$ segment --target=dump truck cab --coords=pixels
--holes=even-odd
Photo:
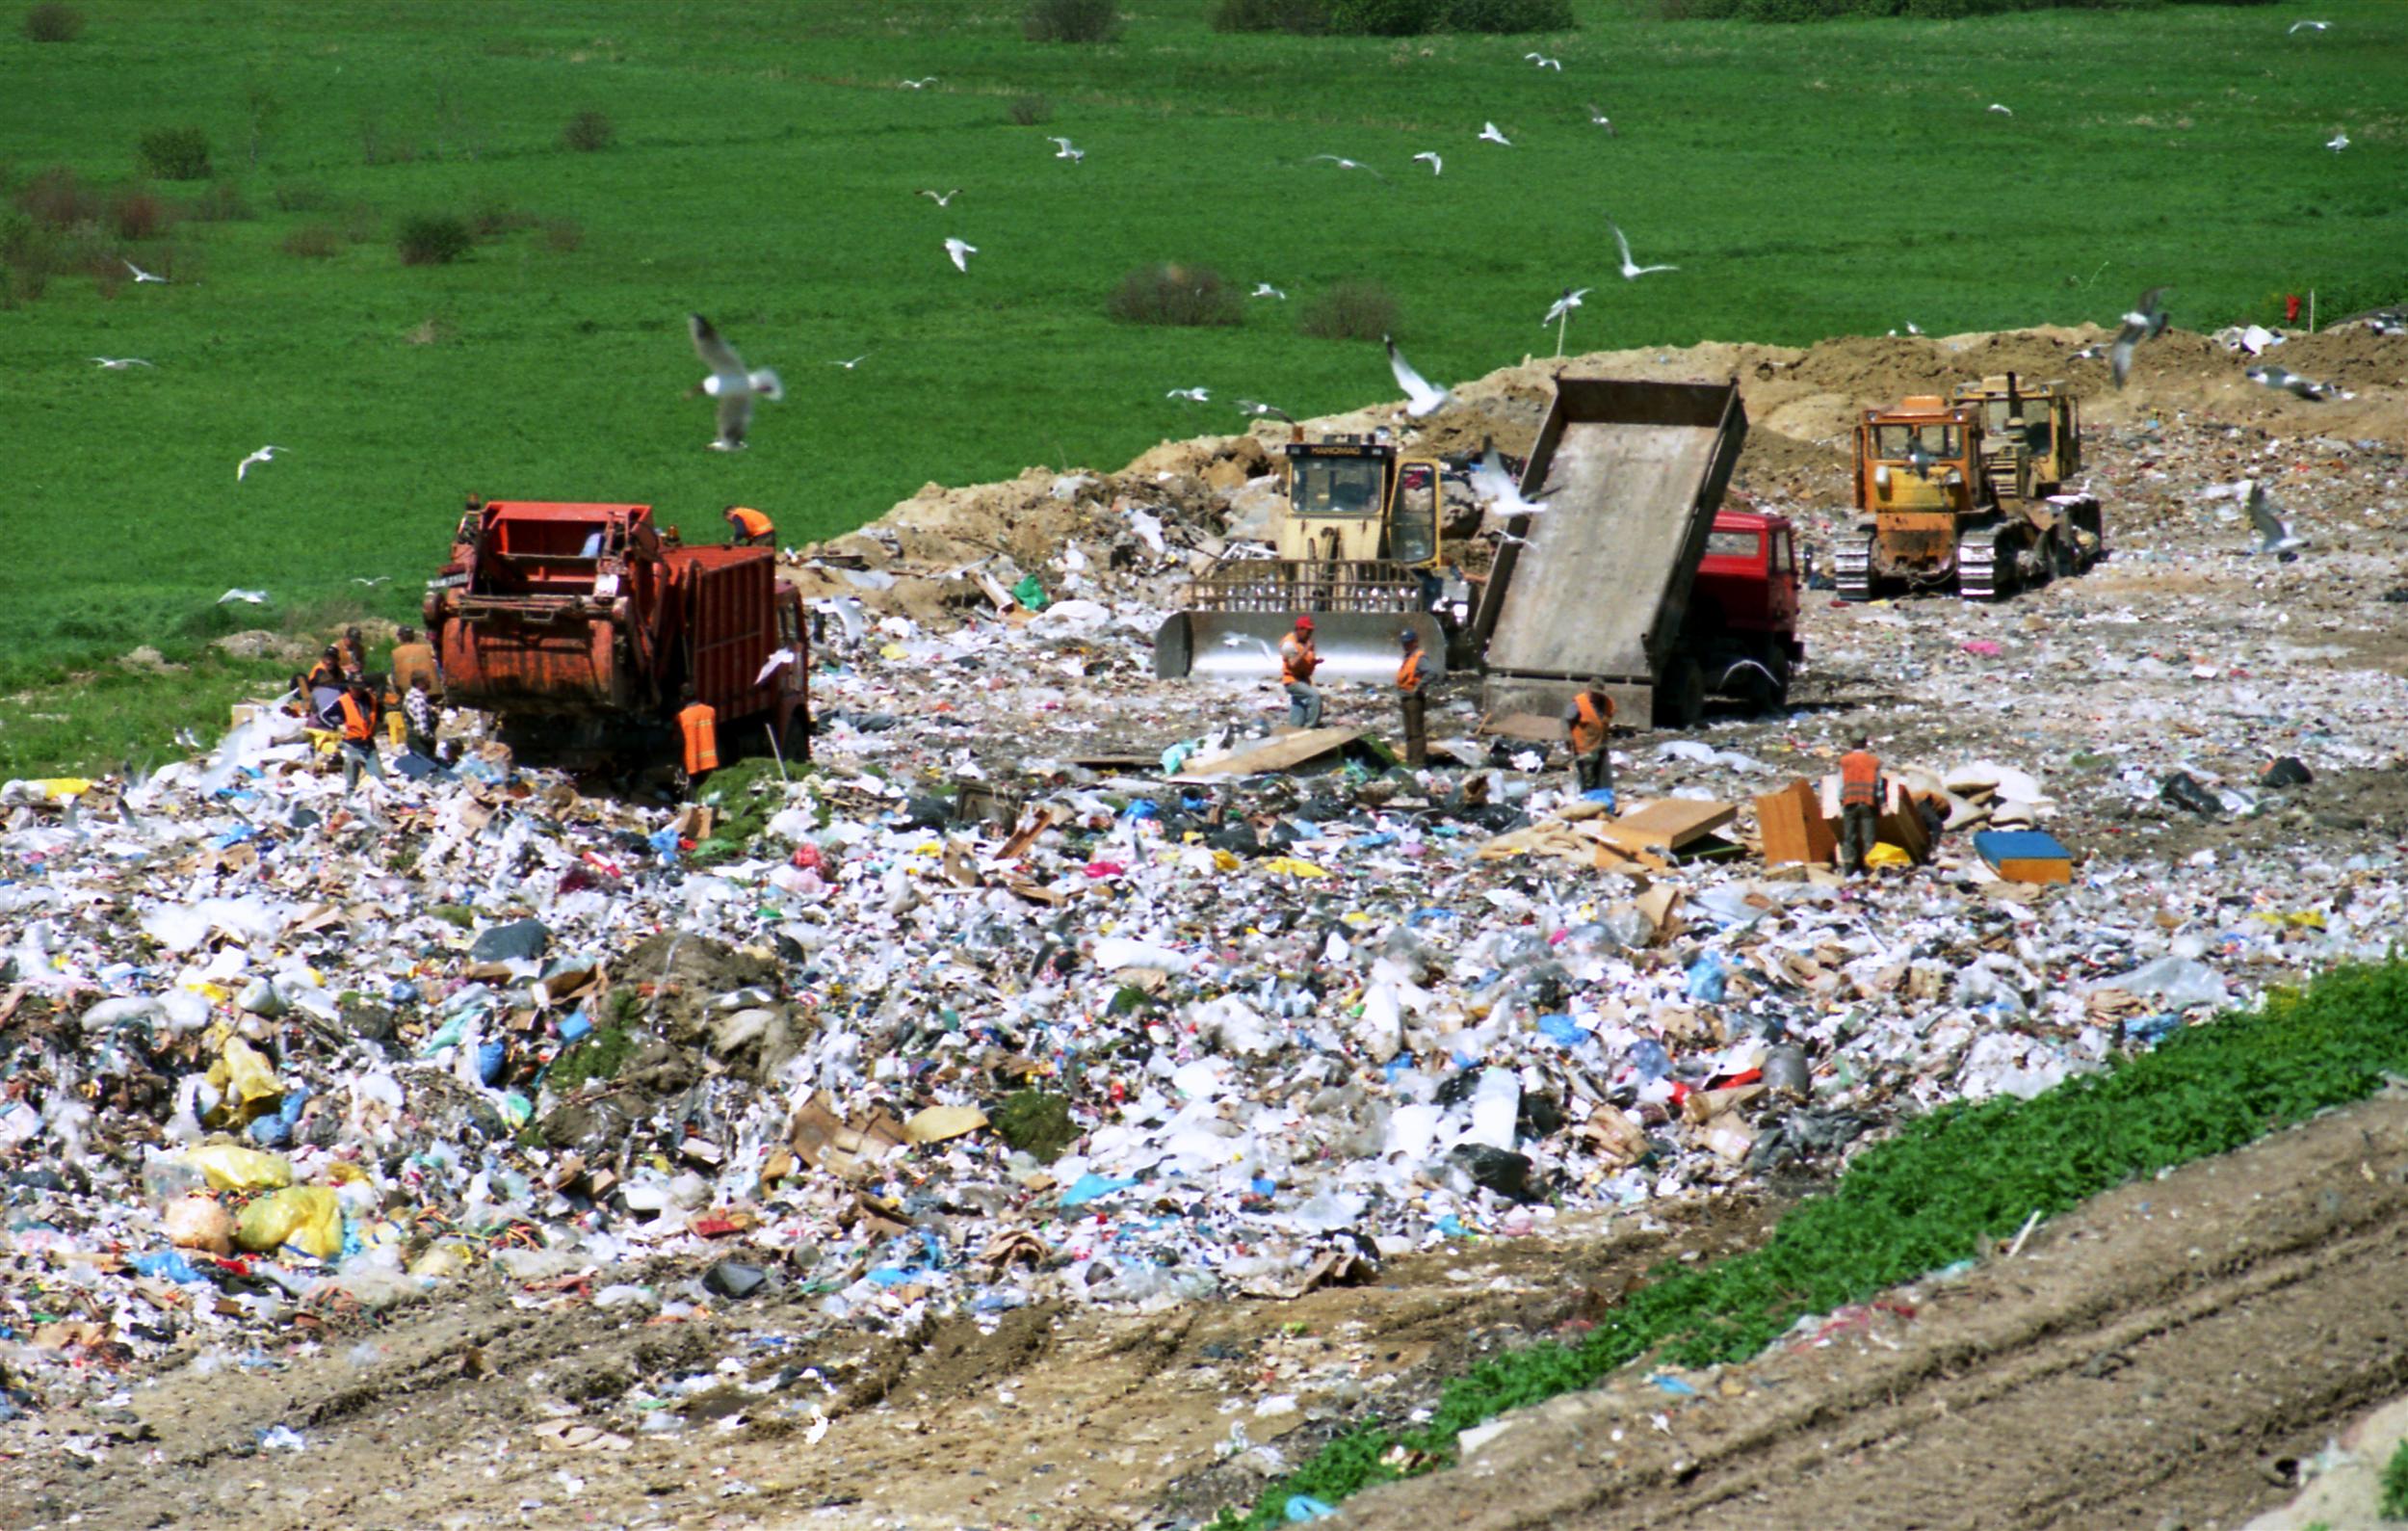
[[[1779,635],[1781,651],[1790,659],[1802,655],[1802,645],[1794,638],[1799,601],[1799,571],[1793,527],[1785,517],[1739,511],[1717,511],[1693,585],[1689,602],[1692,620],[1702,616],[1733,633]]]

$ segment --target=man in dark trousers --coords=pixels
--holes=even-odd
[[[1842,839],[1842,864],[1852,874],[1861,874],[1867,870],[1867,859],[1876,840],[1880,805],[1885,795],[1879,761],[1871,752],[1869,737],[1860,737],[1852,750],[1840,758]]]
[[[734,530],[732,546],[774,545],[774,528],[771,517],[756,509],[730,504],[724,511],[723,516]]]
[[[1427,677],[1418,633],[1408,627],[1400,634],[1402,656],[1397,674],[1397,685],[1402,716],[1404,760],[1407,765],[1418,767],[1426,760],[1426,717]]]
[[[686,779],[686,794],[689,801],[697,800],[706,779],[720,765],[716,730],[716,709],[699,700],[694,685],[690,681],[683,689],[684,705],[677,717],[682,742],[682,763]]]
[[[1611,790],[1613,784],[1609,737],[1616,707],[1602,679],[1593,679],[1574,699],[1563,714],[1574,768],[1577,791],[1584,794],[1602,789]]]

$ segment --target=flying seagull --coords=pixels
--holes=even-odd
[[[967,256],[979,252],[977,247],[972,246],[957,238],[949,238],[944,241],[944,248],[956,269],[966,274],[967,268]]]
[[[1269,298],[1284,301],[1287,296],[1284,291],[1268,282],[1257,281],[1250,298]]]
[[[1453,402],[1455,398],[1450,390],[1433,385],[1411,367],[1389,336],[1382,335],[1394,377],[1407,394],[1406,413],[1413,418],[1423,418]]]
[[[1484,509],[1500,516],[1509,517],[1536,515],[1547,509],[1543,502],[1527,500],[1505,467],[1492,441],[1484,441],[1482,457],[1469,471],[1472,493]]]
[[[1627,280],[1634,280],[1646,274],[1678,270],[1677,266],[1667,265],[1639,266],[1634,259],[1628,240],[1615,223],[1609,219],[1609,228],[1612,231],[1620,252],[1620,275]]]
[[[2011,118],[2015,115],[2012,109],[2001,103],[1993,102],[1986,108],[1987,112]]]
[[[287,449],[269,443],[241,460],[237,469],[238,483],[246,479],[250,465],[272,462],[276,453]]]
[[[242,589],[230,589],[215,602],[221,605],[238,601],[256,605],[266,603],[270,596],[266,591]]]
[[[2251,551],[2263,554],[2282,554],[2305,544],[2305,541],[2292,535],[2290,523],[2279,517],[2270,503],[2263,483],[2255,479],[2248,481],[2246,506],[2252,528],[2258,535],[2260,544]]]
[[[2341,131],[2331,140],[2327,141],[2324,146],[2337,153],[2346,148],[2351,142],[2345,131]]]
[[[782,384],[774,370],[750,370],[702,315],[690,312],[690,330],[696,354],[710,371],[698,388],[717,401],[717,437],[709,444],[714,451],[743,450],[756,397],[774,402],[782,399]]]
[[[941,208],[948,207],[951,199],[962,189],[957,187],[941,193],[931,189],[922,189],[916,194],[932,199]]]
[[[1538,69],[1553,69],[1560,73],[1562,65],[1559,59],[1547,57],[1536,52],[1531,52],[1525,55],[1526,61],[1532,62]]]
[[[1593,289],[1585,288],[1576,290],[1566,287],[1541,320],[1542,329],[1547,323],[1556,323],[1558,327],[1558,344],[1557,356],[1560,356],[1563,351],[1565,331],[1570,312],[1581,306],[1583,298]]]
[[[2111,368],[2116,387],[2123,387],[2131,369],[2134,351],[2139,342],[2159,335],[2168,325],[2168,317],[2161,304],[2162,295],[2170,288],[2159,286],[2145,290],[2135,307],[2122,316],[2122,327],[2109,351]]]
[[[1241,412],[1253,417],[1274,417],[1292,424],[1296,423],[1294,417],[1286,411],[1274,406],[1258,401],[1242,399],[1236,402]]]
[[[1421,151],[1411,156],[1414,162],[1426,162],[1431,168],[1434,176],[1443,173],[1443,160],[1441,155],[1433,151]]]
[[[852,358],[837,360],[831,360],[829,364],[849,371],[853,369],[870,355],[865,353]]]
[[[121,256],[121,261],[132,274],[137,283],[150,282],[167,283],[170,279],[164,277],[146,272],[129,260],[124,260]]]
[[[1047,140],[1058,145],[1058,152],[1054,157],[1074,162],[1082,162],[1086,156],[1086,151],[1076,147],[1067,137],[1051,137]]]
[[[898,82],[903,87],[917,91],[936,82],[939,77],[930,76],[918,79],[905,78]]]
[[[389,581],[390,575],[372,577],[352,576],[352,583],[365,587],[374,588]]]
[[[1599,107],[1592,103],[1587,106],[1590,124],[1604,127],[1610,136],[1615,136],[1615,130],[1608,115]]]
[[[2319,33],[2329,29],[2330,23],[2322,20],[2303,20],[2295,21],[2287,31],[2287,35],[2295,34],[2302,30],[2310,30]]]
[[[1323,153],[1311,156],[1312,161],[1330,161],[1343,170],[1362,170],[1373,174],[1376,178],[1382,178],[1376,171],[1363,163],[1339,155]]]
[[[2251,381],[2268,387],[2288,391],[2304,400],[2320,401],[2330,398],[2335,390],[2330,384],[2312,381],[2280,366],[2268,363],[2246,369],[2244,376]]]
[[[1510,141],[1501,132],[1493,121],[1484,121],[1482,130],[1477,137],[1481,141],[1491,142],[1504,146],[1511,146]]]
[[[1190,402],[1203,403],[1209,401],[1209,389],[1202,386],[1181,389],[1175,388],[1166,392],[1165,397],[1169,399],[1178,399]]]
[[[124,370],[134,366],[154,367],[154,363],[144,358],[134,357],[116,357],[92,356],[92,360],[100,367],[109,370]]]

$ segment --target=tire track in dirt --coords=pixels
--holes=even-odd
[[[1642,1368],[1517,1415],[1454,1471],[1366,1492],[1348,1507],[1364,1524],[1477,1527],[1814,1528],[2086,1527],[2231,1524],[2288,1496],[2287,1463],[2311,1455],[2367,1406],[2408,1388],[2408,1100],[2388,1098],[2324,1117],[2247,1149],[2115,1191],[2035,1231],[2018,1257],[1995,1256],[1965,1276],[1898,1289],[1745,1364],[1681,1376],[1697,1396],[1673,1397]]]

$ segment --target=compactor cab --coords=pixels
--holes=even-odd
[[[1433,563],[1439,551],[1440,464],[1428,460],[1400,458],[1393,442],[1346,435],[1318,442],[1292,441],[1281,446],[1290,510],[1280,526],[1278,550],[1281,560],[1334,562],[1388,561],[1419,569]]]
[[[2028,384],[2012,372],[1959,384],[1953,393],[1956,404],[1978,410],[1983,425],[1985,465],[1997,494],[2002,498],[2029,500],[2055,494],[2080,472],[2081,465],[2078,403],[2060,383]]]

